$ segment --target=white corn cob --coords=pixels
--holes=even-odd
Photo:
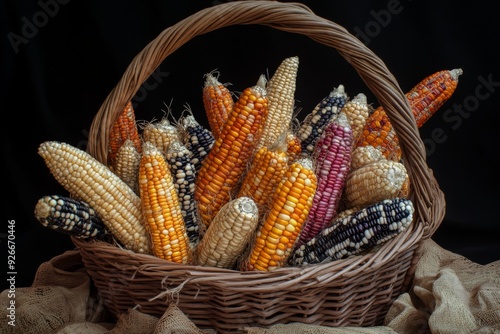
[[[84,151],[64,142],[46,141],[39,146],[38,153],[44,160],[52,175],[71,195],[80,200],[87,202],[98,214],[108,229],[119,242],[126,248],[138,253],[150,253],[150,247],[147,232],[142,222],[141,203],[140,199],[131,188],[106,166]]]
[[[210,225],[207,229],[196,250],[195,263],[199,265],[226,268],[233,268],[239,258],[245,249],[258,224],[259,216],[256,203],[250,197],[239,197],[225,204],[219,211]]]
[[[266,87],[268,99],[268,115],[263,128],[263,132],[260,140],[257,145],[257,150],[265,146],[269,147],[275,144],[280,136],[288,131],[292,121],[295,99],[296,80],[297,76],[299,61],[298,56],[285,58],[278,67],[273,75],[267,83]]]

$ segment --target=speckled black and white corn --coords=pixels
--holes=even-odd
[[[296,248],[289,257],[289,266],[300,266],[327,262],[346,258],[353,255],[357,255],[389,240],[405,230],[411,224],[413,217],[414,207],[410,200],[402,198],[394,198],[381,201],[347,215],[340,215],[343,217],[334,220],[331,225],[319,232],[317,236],[306,243]]]
[[[55,195],[50,195],[40,198],[35,207],[35,217],[44,227],[66,234],[82,238],[101,238],[108,233],[105,226],[94,210],[85,202],[77,200],[72,198]]]
[[[177,192],[186,229],[187,234],[192,246],[198,243],[200,234],[198,218],[196,211],[196,203],[194,199],[195,183],[196,174],[194,165],[192,162],[192,155],[185,145],[184,145],[179,142],[175,142],[170,145],[166,155],[166,160],[168,164],[174,180],[174,186]]]
[[[192,115],[185,116],[180,123],[182,130],[183,142],[192,154],[191,161],[195,167],[196,173],[200,168],[203,160],[208,154],[214,145],[215,139],[211,131],[200,124]]]
[[[348,99],[348,98],[343,85],[340,85],[331,91],[328,96],[324,97],[304,119],[301,123],[298,132],[298,136],[301,142],[302,150],[302,155],[310,155],[314,150],[317,141],[328,123],[336,117],[344,106]]]

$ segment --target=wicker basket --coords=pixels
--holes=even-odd
[[[239,24],[257,24],[288,32],[301,34],[336,50],[353,66],[386,111],[397,133],[412,186],[411,197],[415,207],[414,221],[408,230],[380,247],[377,251],[339,261],[302,268],[283,268],[270,272],[246,272],[170,263],[155,257],[133,253],[104,242],[73,240],[80,251],[85,265],[108,309],[117,316],[135,307],[145,313],[158,316],[163,314],[170,302],[174,302],[200,328],[214,328],[221,333],[233,333],[247,326],[268,326],[279,323],[297,322],[330,326],[369,326],[381,324],[392,302],[409,287],[416,264],[421,254],[421,243],[434,233],[444,217],[445,203],[443,194],[425,160],[425,149],[415,124],[411,110],[396,80],[380,59],[363,44],[342,27],[315,14],[302,4],[267,1],[237,1],[218,5],[202,10],[166,29],[137,55],[126,70],[122,78],[103,103],[92,123],[88,145],[88,152],[102,162],[106,162],[108,137],[112,124],[125,104],[132,99],[142,84],[167,56],[194,37],[227,26]]]

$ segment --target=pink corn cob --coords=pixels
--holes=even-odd
[[[353,133],[348,118],[344,112],[340,112],[336,119],[329,123],[325,128],[315,147],[315,170],[318,180],[318,186],[308,218],[300,235],[299,244],[305,243],[318,234],[337,214],[337,210],[349,170],[351,161],[351,155],[353,144]]]

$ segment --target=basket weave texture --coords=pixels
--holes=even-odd
[[[445,204],[444,196],[425,160],[425,150],[408,103],[395,78],[377,56],[344,28],[315,14],[303,4],[251,0],[223,3],[200,11],[164,30],[134,58],[117,85],[110,93],[93,119],[89,135],[88,152],[103,163],[107,160],[108,136],[113,123],[127,102],[131,100],[142,85],[166,57],[194,37],[228,26],[242,24],[257,24],[288,32],[307,36],[317,42],[335,49],[351,64],[386,111],[397,134],[412,187],[410,197],[415,207],[414,220],[408,229],[373,252],[338,261],[301,268],[282,268],[269,272],[248,272],[170,263],[153,256],[133,253],[101,241],[85,241],[73,238],[73,242],[79,248],[85,265],[108,309],[117,316],[134,307],[145,313],[161,316],[170,302],[174,302],[199,327],[215,328],[221,333],[233,333],[247,326],[268,326],[279,323],[297,322],[330,326],[371,326],[381,324],[392,302],[410,286],[415,266],[419,259],[421,242],[432,235],[444,218]]]

